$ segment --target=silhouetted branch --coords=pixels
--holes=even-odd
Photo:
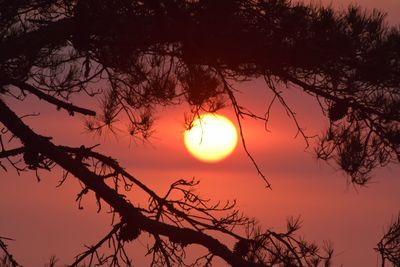
[[[11,80],[12,79],[8,80],[8,82],[13,85],[21,89],[22,90],[27,91],[33,94],[39,98],[48,102],[51,104],[55,105],[58,109],[62,108],[68,111],[70,115],[74,115],[75,112],[80,113],[84,115],[95,116],[96,112],[88,109],[79,107],[71,103],[67,103],[41,91],[33,86],[23,82],[21,82],[17,80]]]
[[[395,121],[400,122],[400,117],[391,115],[381,112],[377,109],[371,108],[367,106],[360,104],[356,100],[351,97],[344,99],[337,96],[331,94],[323,90],[319,89],[315,86],[307,83],[295,78],[285,74],[281,73],[280,72],[279,76],[293,83],[294,84],[299,86],[305,90],[312,93],[316,96],[322,97],[325,99],[331,100],[335,102],[339,102],[346,101],[347,105],[355,110],[361,110],[369,114],[379,115],[378,116],[389,121]]]
[[[20,147],[18,148],[12,149],[10,150],[0,151],[0,158],[4,158],[12,156],[14,156],[24,153],[25,149],[24,147]]]
[[[377,245],[376,251],[380,253],[381,257],[381,261],[382,267],[386,266],[386,260],[394,265],[392,266],[399,267],[400,265],[400,214],[398,217],[392,222],[384,235]]]
[[[220,203],[210,206],[204,205],[209,200],[204,200],[195,195],[191,191],[191,187],[198,184],[193,180],[191,181],[179,180],[173,183],[164,197],[159,196],[136,178],[121,167],[115,159],[103,155],[92,150],[92,148],[86,148],[82,146],[79,148],[60,146],[61,149],[74,155],[79,161],[91,158],[98,160],[101,165],[110,167],[109,174],[99,176],[103,179],[107,177],[116,177],[120,175],[128,180],[140,188],[149,195],[152,199],[149,204],[151,212],[157,212],[155,219],[160,220],[160,215],[167,216],[172,216],[173,218],[169,217],[169,222],[174,223],[183,219],[196,229],[200,228],[205,229],[217,230],[237,238],[239,237],[232,232],[224,227],[226,226],[230,228],[235,225],[239,225],[248,221],[234,212],[225,218],[217,219],[209,212],[222,211],[227,211],[233,208],[236,202],[228,203],[220,207]],[[178,200],[171,200],[167,199],[171,193],[176,194],[179,191],[185,198]],[[185,212],[191,210],[195,210],[199,213],[194,220],[194,214],[190,215]],[[80,199],[88,188],[84,188],[77,198]],[[194,199],[191,203],[186,200]],[[117,183],[114,188],[118,188]],[[203,222],[198,219],[203,218]],[[87,162],[85,160],[81,162]],[[189,187],[188,189],[183,187]],[[205,217],[200,217],[202,215]]]
[[[223,83],[223,86],[225,91],[228,95],[233,107],[239,128],[240,137],[242,142],[242,145],[247,155],[250,159],[256,169],[259,176],[263,179],[266,184],[267,188],[271,189],[271,185],[264,174],[260,169],[256,161],[248,150],[245,139],[241,122],[241,118],[243,115],[243,113],[240,106],[237,101],[231,87],[225,78],[221,71],[218,71],[221,79]]]
[[[65,18],[55,22],[49,22],[46,26],[34,31],[28,32],[16,38],[10,38],[3,40],[0,44],[0,51],[3,51],[0,54],[0,61],[4,62],[2,61],[12,58],[20,56],[21,54],[30,55],[34,54],[43,47],[51,45],[58,44],[65,41],[72,33],[76,31],[76,23],[73,19]]]
[[[7,246],[3,241],[4,240],[8,240],[6,241],[14,240],[9,238],[3,237],[0,236],[0,248],[4,253],[5,254],[3,259],[0,260],[5,262],[2,263],[4,264],[9,263],[11,267],[22,267],[22,266],[18,264],[16,260],[14,258],[12,254],[8,251]]]
[[[269,106],[267,115],[269,116],[270,109],[275,99],[278,99],[281,104],[285,110],[287,114],[294,122],[296,126],[297,130],[297,132],[295,136],[296,137],[300,134],[301,134],[306,144],[306,148],[309,147],[309,140],[308,140],[310,137],[306,135],[303,129],[297,119],[295,112],[289,106],[281,95],[281,93],[277,91],[277,89],[275,85],[269,77],[264,76],[264,79],[267,84],[269,88],[273,93],[274,97]]]
[[[94,255],[98,249],[114,235],[119,231],[123,223],[119,223],[115,225],[114,225],[113,229],[104,237],[98,242],[94,245],[87,248],[90,248],[86,251],[77,256],[75,261],[71,264],[68,266],[73,267],[78,266],[82,261],[86,260],[87,257],[93,257],[93,253]],[[118,253],[118,251],[114,252],[117,253]]]
[[[190,244],[199,244],[207,248],[233,266],[237,267],[242,266],[256,266],[259,264],[252,264],[245,261],[236,255],[225,246],[217,240],[203,233],[186,228],[181,228],[152,220],[142,214],[131,204],[110,188],[100,179],[95,174],[91,172],[81,163],[75,160],[63,151],[59,149],[48,140],[37,135],[28,127],[0,100],[0,121],[12,132],[27,146],[39,151],[44,155],[55,162],[80,180],[91,190],[95,192],[129,223],[137,224],[140,229],[155,234],[166,236],[181,243]]]

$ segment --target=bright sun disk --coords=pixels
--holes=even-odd
[[[202,161],[211,162],[216,162],[225,158],[233,152],[237,144],[237,132],[235,127],[231,121],[222,115],[208,113],[202,115],[193,122],[191,129],[185,131],[184,136],[184,141],[187,149],[194,157]]]

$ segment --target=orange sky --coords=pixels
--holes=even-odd
[[[347,184],[346,179],[341,172],[323,162],[317,162],[311,148],[305,150],[305,143],[301,138],[293,139],[297,129],[277,104],[273,110],[268,133],[264,129],[263,123],[248,119],[244,121],[245,136],[250,151],[272,184],[273,191],[266,189],[240,144],[233,154],[224,161],[212,164],[200,162],[189,155],[183,144],[184,107],[167,108],[159,112],[154,135],[148,143],[132,143],[127,134],[123,133],[117,138],[112,136],[96,138],[82,133],[82,120],[79,116],[70,118],[63,112],[44,112],[40,118],[32,118],[25,120],[39,133],[46,135],[54,134],[54,142],[72,145],[104,143],[99,150],[120,160],[121,164],[157,192],[163,192],[169,183],[178,179],[195,177],[201,180],[199,191],[202,196],[218,200],[237,199],[239,208],[248,215],[258,218],[264,227],[283,230],[286,224],[285,219],[290,216],[301,216],[303,223],[301,234],[308,240],[314,240],[321,244],[325,240],[333,241],[336,251],[334,261],[336,266],[377,266],[377,257],[372,249],[382,235],[384,228],[399,211],[400,167],[393,166],[377,171],[372,184],[365,188],[355,189]],[[94,201],[88,198],[83,211],[77,209],[75,198],[79,188],[75,179],[70,179],[60,188],[55,188],[61,175],[45,174],[41,182],[37,183],[34,174],[18,176],[11,170],[7,173],[2,172],[0,180],[0,235],[15,238],[15,242],[8,243],[18,262],[26,266],[41,266],[55,253],[63,264],[71,263],[74,256],[83,250],[83,244],[91,244],[97,241],[110,229],[110,217],[104,213],[97,214]],[[297,113],[299,121],[309,135],[319,134],[326,125],[314,100],[303,96],[299,90],[290,87],[284,95]],[[260,81],[237,85],[244,93],[238,98],[240,103],[263,115],[269,95]],[[388,12],[390,24],[400,23],[400,0],[364,1],[352,1],[368,8],[376,7]],[[221,113],[235,121],[230,110],[225,108]],[[28,107],[14,105],[20,116]],[[335,6],[346,5],[350,0],[335,1]],[[38,111],[43,102],[35,101]],[[135,258],[141,259],[144,254],[138,254]],[[131,199],[138,199],[133,194]]]

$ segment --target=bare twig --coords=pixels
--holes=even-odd
[[[123,223],[121,222],[117,224],[116,224],[111,231],[98,242],[94,245],[89,247],[90,248],[86,251],[78,255],[73,263],[68,266],[72,267],[75,267],[89,256],[94,254],[100,247],[114,235],[117,233],[117,232],[121,227]]]

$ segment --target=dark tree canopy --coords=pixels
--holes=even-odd
[[[143,230],[152,236],[149,252],[154,254],[153,263],[158,266],[182,265],[185,247],[189,244],[199,244],[209,249],[209,253],[193,264],[206,265],[217,255],[233,266],[316,266],[325,260],[329,266],[331,250],[324,257],[314,245],[301,241],[294,236],[299,222],[290,222],[286,234],[260,229],[254,221],[240,215],[231,204],[213,205],[193,194],[191,190],[197,181],[178,181],[171,186],[170,192],[180,193],[180,198],[161,197],[121,167],[116,160],[99,153],[92,147],[71,147],[54,144],[51,139],[33,131],[9,108],[8,101],[25,100],[27,95],[32,95],[72,115],[79,113],[88,117],[86,128],[100,134],[106,129],[113,130],[113,124],[119,116],[126,116],[131,122],[127,130],[134,138],[147,138],[151,132],[154,112],[157,106],[189,102],[192,116],[188,120],[188,128],[194,117],[205,111],[214,112],[226,104],[232,107],[240,124],[241,117],[248,116],[268,122],[269,114],[262,118],[241,106],[236,97],[234,83],[250,79],[265,79],[265,85],[273,94],[271,105],[278,102],[289,112],[303,137],[307,137],[281,93],[282,87],[294,85],[315,98],[330,123],[315,149],[319,159],[334,161],[350,177],[352,183],[362,185],[370,179],[372,169],[400,160],[400,30],[385,24],[384,16],[378,12],[366,12],[356,6],[340,13],[328,7],[292,3],[286,0],[144,0],[140,1],[130,0],[0,0],[0,122],[4,125],[0,137],[0,166],[5,170],[12,165],[17,171],[48,169],[58,166],[81,181],[85,186],[78,198],[79,202],[89,189],[95,192],[98,203],[106,202],[120,218],[110,233],[94,247],[77,258],[77,263],[95,254],[104,242],[111,239],[118,243],[114,251],[121,258],[97,258],[98,262],[108,261],[115,265],[130,261],[123,252],[125,243],[136,239]],[[128,189],[134,184],[150,196],[148,208],[139,208],[123,199],[119,183]],[[101,113],[71,103],[74,96],[102,97]],[[237,240],[232,250],[210,235],[216,230]],[[232,227],[246,227],[248,236],[239,236]],[[20,147],[6,141],[11,137],[20,140]]]

